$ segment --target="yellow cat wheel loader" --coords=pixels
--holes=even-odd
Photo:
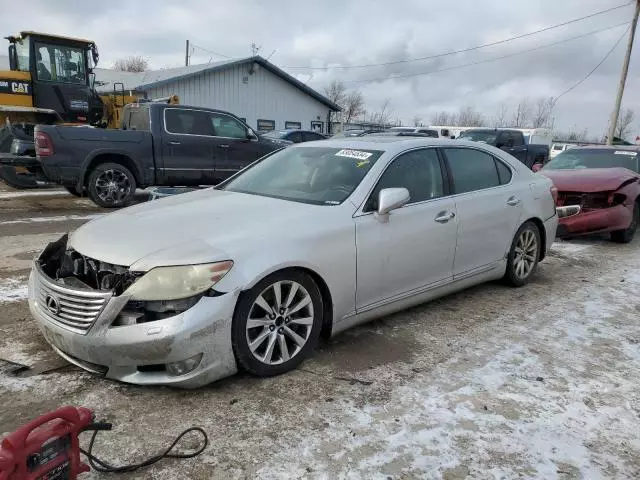
[[[99,54],[96,44],[90,40],[53,35],[23,30],[19,35],[5,37],[9,42],[9,71],[0,70],[0,178],[15,188],[36,188],[48,184],[35,157],[33,133],[36,124],[69,123],[101,128],[120,128],[122,108],[127,104],[138,101],[137,97],[126,94],[123,83],[114,84],[113,92],[99,95],[94,88],[95,76],[93,69],[98,64]],[[176,96],[164,100],[170,103],[179,103]]]

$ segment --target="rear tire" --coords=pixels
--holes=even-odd
[[[136,188],[136,181],[134,176],[128,168],[116,163],[104,163],[96,166],[90,173],[87,188],[90,199],[99,206],[107,208],[120,208],[129,205],[134,199]]]
[[[520,287],[526,285],[537,269],[540,253],[542,247],[541,236],[538,226],[534,223],[530,221],[523,224],[518,230],[515,235],[508,255],[507,267],[503,280],[508,284],[515,287]]]
[[[270,275],[262,280],[251,289],[241,294],[233,316],[232,331],[232,342],[233,350],[239,365],[249,373],[261,377],[277,375],[294,369],[313,352],[319,341],[323,319],[323,305],[321,293],[316,284],[310,276],[302,272],[294,270],[286,270]]]
[[[611,232],[611,240],[618,243],[630,243],[633,239],[635,235],[637,229],[640,222],[640,209],[639,204],[637,201],[634,206],[631,223],[627,229]]]

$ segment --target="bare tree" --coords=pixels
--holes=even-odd
[[[495,114],[492,120],[493,126],[497,128],[500,127],[504,127],[507,121],[508,113],[508,108],[506,102],[501,102],[498,106]]]
[[[552,114],[554,106],[554,97],[549,97],[547,98],[541,98],[537,100],[536,107],[531,121],[531,125],[533,128],[548,127],[551,121]]]
[[[615,132],[616,137],[623,139],[630,134],[631,130],[631,126],[635,119],[635,112],[631,109],[627,108],[621,110],[616,127]]]
[[[528,124],[531,110],[531,107],[528,98],[524,98],[519,101],[514,112],[512,121],[513,127],[523,127]]]
[[[371,115],[370,120],[372,123],[376,123],[381,125],[385,125],[390,123],[392,112],[390,108],[390,99],[386,98],[383,102],[381,106],[379,111]]]
[[[459,111],[457,118],[456,125],[459,126],[480,127],[486,124],[484,117],[480,112],[476,111],[474,107],[470,106],[466,106]]]
[[[445,111],[440,111],[433,114],[431,118],[431,125],[439,125],[444,126],[449,125],[453,125],[456,123],[455,120],[456,115],[452,113]]]
[[[416,115],[415,117],[414,115],[412,122],[413,122],[413,126],[418,127],[419,127],[423,126],[422,122],[422,118],[420,116]]]
[[[345,96],[343,105],[341,105],[343,109],[343,119],[345,123],[349,123],[359,117],[360,117],[366,113],[365,106],[364,97],[360,91],[354,90]]]
[[[130,56],[123,59],[119,59],[115,61],[114,66],[114,70],[120,71],[133,72],[143,72],[148,69],[148,61],[144,57],[140,56]]]
[[[343,109],[346,98],[346,89],[345,84],[338,80],[333,80],[325,89],[325,93],[328,99],[342,108]],[[341,120],[343,112],[331,112],[331,122],[338,122]]]

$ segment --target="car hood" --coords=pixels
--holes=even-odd
[[[144,271],[157,266],[203,263],[229,259],[227,247],[249,242],[258,246],[265,238],[291,231],[291,225],[299,225],[302,220],[333,207],[306,204],[254,195],[207,189],[174,196],[133,206],[98,218],[83,225],[70,236],[69,246],[83,255],[112,264],[130,267],[134,270]]]
[[[549,170],[543,169],[538,172],[552,180],[559,191],[567,191],[588,193],[608,191],[612,191],[617,189],[624,183],[631,180],[640,178],[640,176],[632,171],[625,168],[596,168],[565,170]]]

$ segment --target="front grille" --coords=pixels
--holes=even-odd
[[[34,286],[35,290],[34,295],[37,303],[37,307],[42,313],[55,322],[78,333],[86,333],[93,324],[102,311],[106,303],[113,294],[109,292],[87,289],[71,288],[54,283],[38,267]]]
[[[559,207],[566,206],[580,206],[582,210],[601,209],[609,207],[609,197],[608,193],[591,193],[587,194],[568,192],[559,192],[557,204]]]

